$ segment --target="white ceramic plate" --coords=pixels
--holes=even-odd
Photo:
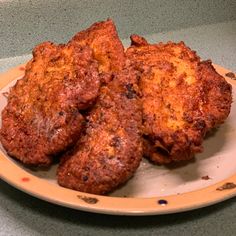
[[[50,202],[72,208],[86,211],[118,215],[143,215],[164,214],[189,210],[198,208],[213,204],[235,196],[236,196],[236,160],[235,162],[236,147],[235,143],[236,137],[236,106],[232,103],[232,109],[229,117],[225,123],[211,136],[204,141],[204,152],[196,156],[195,160],[184,165],[175,167],[171,169],[161,166],[156,166],[151,164],[147,161],[143,160],[138,170],[133,178],[122,187],[108,196],[101,196],[83,193],[58,186],[56,182],[56,164],[47,170],[37,170],[27,169],[18,162],[9,157],[1,146],[0,153],[0,177],[7,182],[19,189],[32,195]],[[2,93],[15,83],[16,79],[21,78],[24,73],[24,67],[21,65],[5,73],[0,76],[0,87],[1,91],[0,100],[0,112],[6,104],[6,99]],[[224,76],[229,71],[219,66],[215,66],[218,72]],[[235,98],[236,88],[236,82],[226,77],[226,78],[233,86],[233,95]]]

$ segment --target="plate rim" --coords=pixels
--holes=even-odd
[[[97,195],[86,193],[65,188],[47,181],[31,174],[12,161],[0,150],[0,178],[9,184],[22,191],[30,195],[46,201],[52,203],[66,207],[89,212],[116,215],[157,215],[174,213],[187,211],[208,206],[228,199],[236,196],[236,188],[226,189],[221,191],[217,190],[226,183],[236,183],[236,173],[228,178],[204,188],[179,194],[164,196],[159,196],[143,198],[121,197],[117,197]],[[0,75],[0,90],[13,80],[22,77],[24,73],[25,64],[21,64]],[[215,69],[232,85],[236,86],[236,81],[225,77],[225,74],[231,71],[218,65],[214,64]],[[14,173],[14,175],[10,174],[8,173]],[[159,200],[165,200],[163,201],[159,202]],[[41,190],[43,187],[43,193]]]

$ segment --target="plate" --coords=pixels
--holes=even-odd
[[[166,214],[185,211],[207,206],[227,199],[236,196],[236,163],[235,159],[236,147],[235,143],[236,137],[236,107],[233,103],[230,115],[224,124],[212,135],[206,138],[204,142],[204,152],[197,155],[193,161],[170,168],[153,165],[144,159],[139,168],[132,179],[123,186],[108,196],[102,196],[89,194],[60,187],[56,182],[55,175],[57,166],[55,165],[47,170],[28,169],[8,156],[2,147],[0,147],[0,177],[7,182],[17,188],[29,194],[52,203],[75,209],[92,212],[116,215],[151,215]],[[21,65],[1,75],[0,76],[0,87],[1,91],[0,102],[0,111],[6,104],[6,99],[3,94],[14,84],[16,80],[22,77],[24,73],[24,65]],[[236,81],[224,75],[230,71],[219,66],[215,65],[216,70],[226,78],[233,86],[233,95],[235,98],[236,88]]]

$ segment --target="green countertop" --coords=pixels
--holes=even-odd
[[[57,206],[37,199],[29,196],[0,181],[0,235],[22,235],[26,236],[31,235],[48,235],[52,236],[67,235],[120,235],[133,235],[137,236],[146,235],[154,236],[165,235],[167,236],[172,235],[190,236],[201,235],[214,236],[218,235],[233,236],[236,231],[235,216],[236,218],[236,198],[205,208],[188,212],[168,215],[138,217],[116,216],[104,215],[82,212]]]
[[[58,1],[54,0],[48,1],[9,1],[1,0],[0,5],[0,73],[10,68],[29,59],[32,47],[39,42],[50,39],[59,42],[66,42],[75,32],[87,27],[93,22],[111,17],[115,20],[121,37],[125,45],[129,44],[128,36],[132,33],[138,33],[144,35],[150,42],[171,40],[176,41],[183,40],[204,59],[211,58],[214,63],[219,64],[235,72],[236,68],[236,1],[127,1]],[[183,213],[158,216],[135,217],[102,215],[83,212],[65,208],[45,202],[30,196],[14,188],[0,180],[0,235],[86,235],[193,235],[236,235],[236,198],[208,207]]]

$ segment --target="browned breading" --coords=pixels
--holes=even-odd
[[[170,42],[150,45],[145,38],[135,35],[131,36],[131,45],[125,52],[112,19],[94,24],[87,29],[78,33],[65,45],[58,45],[48,42],[38,45],[33,52],[33,59],[27,64],[25,76],[16,83],[10,91],[7,104],[2,113],[2,127],[0,131],[0,139],[7,152],[12,156],[26,164],[33,165],[49,165],[52,161],[54,156],[66,152],[62,157],[57,172],[57,179],[59,184],[64,187],[94,194],[106,194],[114,190],[133,176],[141,161],[143,153],[152,161],[159,164],[167,164],[172,162],[191,159],[195,153],[202,151],[202,144],[205,134],[213,128],[223,123],[229,114],[232,100],[231,86],[214,70],[211,61],[201,61],[194,51],[187,47],[183,42],[177,43]]]
[[[202,62],[195,52],[186,46],[183,42],[177,43],[172,42],[149,45],[146,40],[135,35],[131,37],[133,46],[127,49],[126,55],[131,61],[134,68],[142,73],[140,81],[140,88],[142,92],[144,134],[147,140],[144,150],[151,160],[157,163],[164,164],[174,161],[186,160],[192,158],[195,152],[202,152],[202,142],[206,132],[224,122],[229,113],[232,99],[231,94],[231,86],[214,69],[210,61]]]
[[[202,61],[198,68],[198,77],[202,78],[202,86],[204,90],[204,94],[206,97],[204,101],[204,105],[202,107],[202,113],[207,127],[207,131],[215,127],[217,127],[224,122],[228,115],[229,115],[232,101],[232,89],[230,84],[226,82],[226,80],[222,76],[217,73],[212,65],[212,63],[209,59],[208,61]]]
[[[62,160],[59,166],[57,174],[58,176],[58,183],[62,186],[80,191],[98,194],[105,194],[115,189],[116,187],[125,182],[130,178],[138,167],[142,156],[142,146],[140,129],[142,124],[141,107],[137,94],[136,75],[131,71],[127,70],[122,72],[113,79],[108,85],[101,88],[100,94],[97,103],[89,115],[86,131],[72,153],[67,154]]]
[[[107,21],[98,22],[93,24],[92,26],[85,30],[78,33],[74,36],[72,40],[82,45],[86,45],[92,48],[95,59],[99,62],[99,72],[105,72],[107,73],[120,71],[123,67],[125,63],[125,59],[124,50],[123,46],[119,38],[117,33],[116,28],[112,20],[108,19]]]
[[[33,59],[27,64],[24,78],[17,81],[16,85],[9,92],[8,103],[2,113],[2,127],[0,132],[1,142],[9,154],[20,160],[24,163],[34,165],[48,165],[52,160],[52,156],[64,150],[76,142],[81,131],[84,120],[79,110],[84,109],[91,105],[98,93],[100,85],[97,62],[93,59],[92,52],[90,48],[74,44],[62,45],[58,46],[48,41],[37,46],[33,52]]]

